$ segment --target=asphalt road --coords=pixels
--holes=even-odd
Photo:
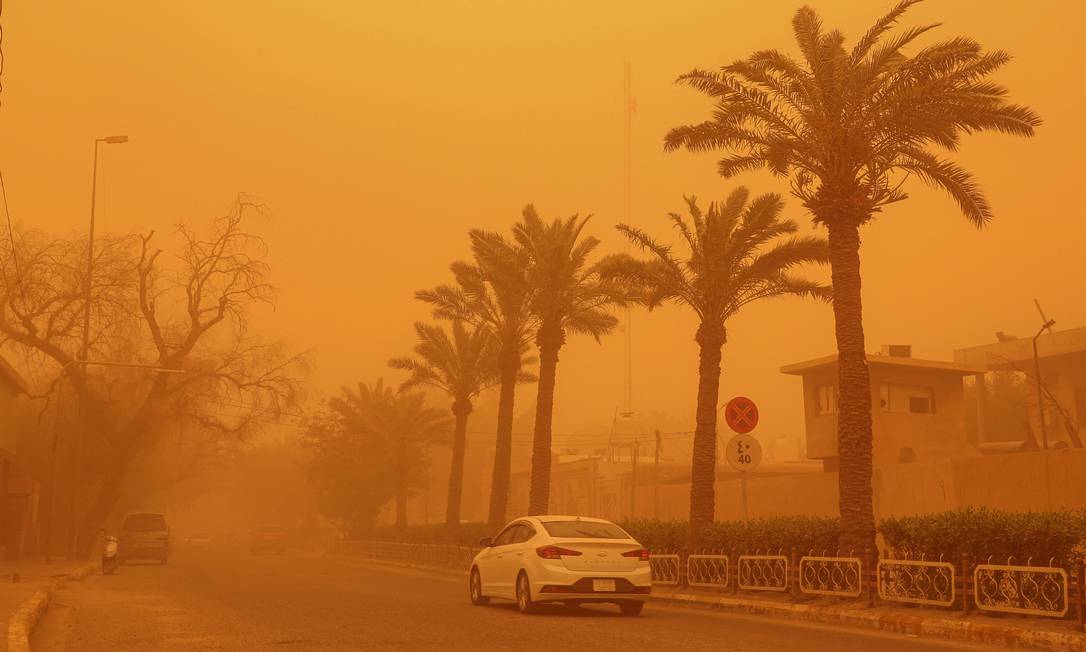
[[[522,616],[509,605],[470,606],[464,580],[396,569],[385,569],[358,561],[311,555],[252,556],[239,552],[209,551],[178,552],[167,566],[126,564],[113,576],[95,575],[59,591],[31,641],[35,652],[73,651],[334,650],[646,650],[796,652],[820,651],[879,652],[989,649],[861,631],[649,604],[640,618],[622,618],[614,607],[603,605],[570,610],[557,608],[535,616]]]

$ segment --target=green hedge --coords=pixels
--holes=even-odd
[[[892,556],[960,561],[962,554],[968,552],[981,562],[989,557],[1002,564],[1011,556],[1020,564],[1032,557],[1033,564],[1048,564],[1050,559],[1064,565],[1083,558],[1086,544],[1086,511],[1009,512],[987,509],[967,509],[917,516],[884,519],[878,526],[888,552]],[[811,517],[778,517],[745,521],[714,522],[703,527],[691,546],[688,522],[639,519],[624,521],[619,524],[649,549],[658,552],[691,548],[746,552],[798,549],[799,553],[836,551],[840,531],[838,519]],[[389,527],[377,528],[374,539],[408,542],[445,542],[475,545],[481,537],[497,534],[484,523],[464,523],[455,536],[450,536],[443,524],[413,526],[400,533]]]
[[[1010,512],[981,508],[881,520],[879,529],[890,552],[896,556],[925,557],[930,560],[942,558],[947,561],[959,561],[963,553],[969,553],[983,563],[991,555],[993,563],[1005,563],[1009,556],[1022,565],[1032,556],[1032,564],[1048,565],[1050,558],[1063,565],[1082,558],[1086,534],[1086,511]]]
[[[744,552],[784,550],[786,554],[793,548],[805,554],[811,550],[818,552],[836,550],[840,532],[837,518],[805,517],[796,516],[738,521],[714,522],[701,528],[691,545],[687,546],[690,533],[688,523],[684,521],[663,521],[648,519],[638,519],[621,522],[621,526],[650,550],[661,551],[691,548]]]

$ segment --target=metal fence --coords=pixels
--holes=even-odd
[[[689,554],[678,551],[649,556],[653,583],[662,586],[687,586],[714,590],[789,592],[856,599],[866,594],[869,605],[874,603],[875,592],[881,601],[947,609],[956,607],[966,612],[974,608],[982,611],[1057,618],[1067,617],[1073,607],[1081,627],[1086,627],[1086,568],[1080,560],[1074,566],[1074,577],[1060,566],[1014,565],[1010,559],[1006,564],[974,564],[971,556],[964,554],[960,564],[944,561],[884,558],[874,564],[872,559],[853,556],[762,554],[712,554],[703,551]],[[373,541],[338,541],[332,551],[341,554],[413,564],[466,570],[481,548],[458,544]]]
[[[975,604],[979,610],[1039,616],[1064,617],[1069,611],[1069,586],[1067,573],[1063,568],[1010,565],[1009,561],[1006,565],[979,564],[975,567],[973,577]]]
[[[686,574],[687,585],[696,587],[721,589],[729,587],[730,582],[730,567],[728,555],[720,554],[692,554],[687,557]]]
[[[738,560],[738,588],[746,590],[783,592],[788,590],[789,580],[789,561],[787,556],[781,555],[759,555],[739,555]]]
[[[887,559],[878,561],[877,572],[878,595],[881,600],[920,605],[950,607],[954,605],[956,598],[956,573],[955,566],[949,562],[937,561]]]
[[[650,566],[653,584],[670,585],[679,585],[681,578],[681,557],[677,554],[654,554],[650,556]]]
[[[861,559],[853,557],[832,557],[804,556],[799,563],[799,590],[807,594],[826,595],[842,597],[859,597],[863,590],[863,564]]]

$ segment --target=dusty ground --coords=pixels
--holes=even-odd
[[[178,553],[167,566],[126,564],[115,576],[94,576],[60,590],[32,640],[37,652],[100,650],[122,651],[191,650],[699,650],[779,652],[849,651],[914,652],[987,649],[860,631],[730,615],[695,609],[669,608],[649,605],[640,618],[623,618],[609,605],[572,610],[558,608],[536,616],[522,616],[509,605],[470,606],[465,581],[411,571],[384,569],[365,563],[313,555],[250,556],[242,552],[209,550]]]

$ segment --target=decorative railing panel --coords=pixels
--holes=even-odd
[[[687,584],[691,586],[710,588],[726,588],[729,584],[729,558],[725,555],[703,554],[690,554],[687,559]]]
[[[800,559],[799,566],[799,587],[802,592],[808,594],[829,595],[841,597],[858,597],[862,591],[862,560],[852,557],[819,557],[807,556]]]
[[[653,553],[650,557],[650,565],[652,580],[654,584],[670,585],[676,585],[680,583],[681,560],[679,555],[675,554],[657,554]]]
[[[741,555],[738,560],[738,587],[745,590],[776,591],[783,592],[788,590],[788,558],[783,555]]]
[[[1068,573],[1062,568],[1048,567],[978,564],[974,569],[974,597],[976,605],[980,610],[1041,616],[1064,617],[1069,609]]]
[[[906,560],[888,559],[879,561],[877,569],[878,594],[881,600],[914,604],[949,607],[953,605],[956,597],[955,579],[956,573],[954,565],[946,562],[932,562],[916,560]]]

